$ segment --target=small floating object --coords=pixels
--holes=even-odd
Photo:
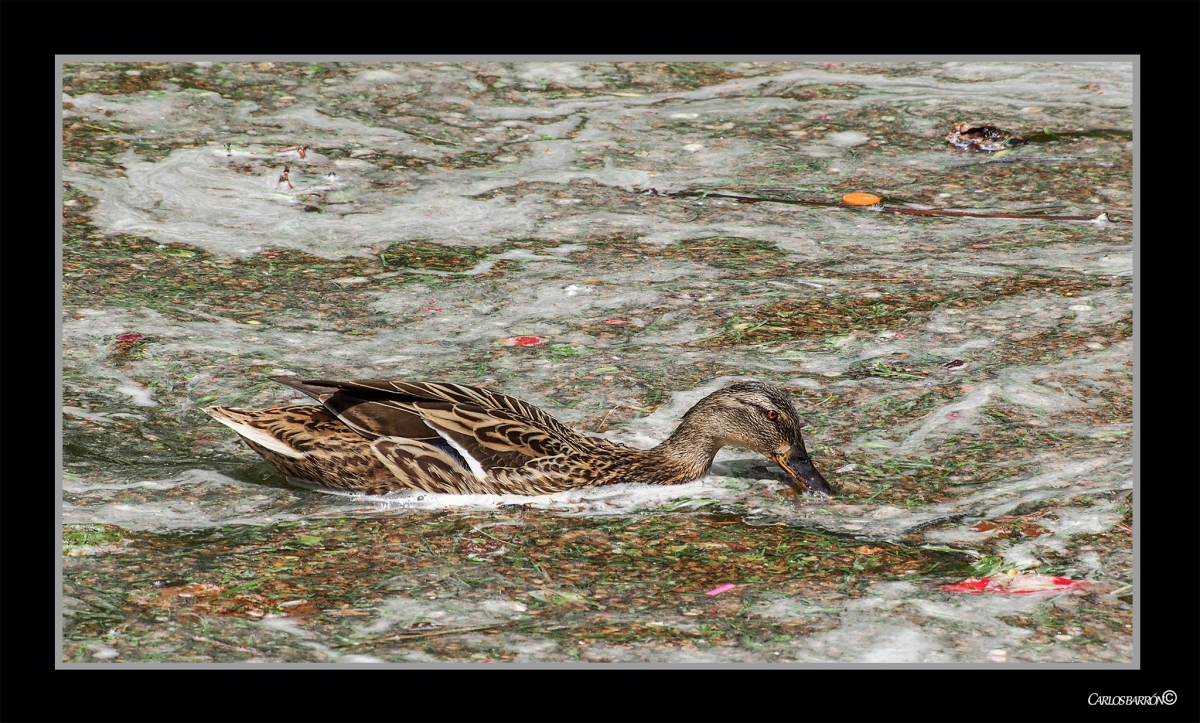
[[[962,583],[940,586],[943,591],[975,594],[980,593],[1007,594],[1026,594],[1046,592],[1062,592],[1082,589],[1091,583],[1087,581],[1053,576],[1030,574],[1018,574],[979,578],[970,578]]]
[[[877,204],[883,200],[880,197],[867,193],[856,192],[847,194],[842,197],[843,204],[858,206],[867,206]]]
[[[620,319],[608,319],[603,322],[604,324],[609,325],[626,325],[630,323],[628,321]]]
[[[306,143],[304,144],[300,144],[268,150],[268,153],[273,155],[276,154],[296,151],[302,159],[306,158],[306,152],[311,146]]]
[[[125,334],[119,335],[115,338],[115,341],[123,343],[131,343],[143,340],[145,338],[143,335],[136,333],[129,333]]]
[[[714,596],[719,594],[725,592],[735,589],[738,585],[728,583],[708,591],[705,594],[709,596]]]
[[[951,133],[946,137],[946,141],[952,145],[963,150],[995,152],[1024,142],[1012,133],[991,125],[975,126],[965,122],[960,122],[952,126]]]
[[[437,623],[426,621],[418,621],[408,626],[408,630],[427,630],[445,627]]]
[[[537,336],[516,336],[505,340],[504,343],[507,345],[519,347],[534,347],[546,344],[550,340]]]

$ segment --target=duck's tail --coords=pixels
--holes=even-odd
[[[294,447],[271,429],[271,425],[263,423],[265,420],[260,410],[253,410],[216,406],[204,408],[205,412],[221,423],[230,428],[247,441],[277,454],[296,459],[304,457],[304,451]]]
[[[264,409],[245,409],[217,406],[206,408],[205,412],[237,433],[249,446],[290,479],[312,487],[372,494],[382,494],[397,488],[396,479],[372,450],[370,441],[353,431],[324,408],[316,405],[285,405]]]

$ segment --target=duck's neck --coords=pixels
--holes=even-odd
[[[707,473],[717,452],[724,445],[724,441],[716,437],[703,426],[690,419],[685,419],[675,431],[671,437],[654,448],[643,452],[649,459],[651,468],[656,470],[657,479],[653,481],[660,484],[681,484],[695,480]]]

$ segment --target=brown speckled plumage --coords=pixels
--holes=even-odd
[[[782,467],[800,487],[828,494],[829,486],[808,460],[800,433],[801,422],[786,394],[758,382],[737,383],[711,394],[686,413],[671,438],[651,450],[641,450],[578,433],[537,408],[511,396],[476,387],[448,383],[369,380],[342,382],[272,377],[317,400],[321,405],[286,405],[257,410],[211,407],[205,411],[240,434],[251,447],[292,480],[311,486],[367,494],[382,494],[408,488],[436,493],[536,495],[620,482],[680,484],[705,475],[717,450],[730,443],[762,452]]]

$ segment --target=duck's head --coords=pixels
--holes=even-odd
[[[815,467],[806,450],[800,429],[802,422],[789,397],[779,389],[760,382],[739,382],[724,388],[706,397],[684,415],[680,428],[702,425],[706,436],[712,437],[716,449],[728,445],[745,447],[764,455],[780,466],[799,490],[828,495],[834,493],[829,483]]]

